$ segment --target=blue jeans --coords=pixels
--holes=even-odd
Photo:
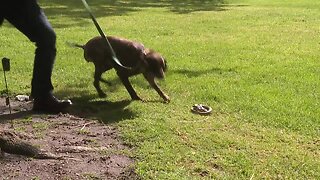
[[[9,22],[32,41],[36,46],[34,62],[33,75],[31,85],[31,94],[34,98],[43,97],[51,94],[53,88],[51,78],[54,62],[56,54],[56,36],[54,31],[47,19],[45,15],[39,6],[36,0],[1,0],[5,2],[0,2],[0,20],[1,16]]]

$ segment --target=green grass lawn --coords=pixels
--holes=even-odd
[[[119,127],[123,140],[132,147],[132,155],[136,160],[136,172],[144,179],[296,179],[320,179],[320,173],[320,63],[319,58],[320,36],[320,2],[308,0],[279,1],[267,0],[189,1],[137,1],[123,0],[97,1],[89,2],[101,26],[108,35],[115,35],[142,42],[146,46],[157,50],[167,59],[169,68],[165,81],[159,81],[160,86],[173,99],[169,104],[161,103],[161,99],[153,89],[149,88],[147,83],[141,75],[131,79],[134,87],[140,96],[149,101],[144,103],[136,101],[130,103],[130,97],[112,70],[103,76],[113,82],[113,87],[103,86],[104,91],[109,95],[103,99],[99,98],[92,84],[93,78],[93,65],[84,61],[82,50],[72,48],[66,45],[66,41],[84,43],[98,33],[79,0],[57,1],[40,0],[41,4],[57,34],[57,46],[58,52],[53,77],[55,92],[59,97],[70,98],[75,102],[74,111]],[[29,93],[34,52],[34,45],[6,22],[0,29],[0,57],[10,57],[12,69],[7,75],[11,94]],[[197,103],[207,104],[214,109],[210,116],[201,116],[190,113],[190,107]],[[4,82],[0,81],[0,87],[4,87]]]

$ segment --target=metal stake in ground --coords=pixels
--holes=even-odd
[[[9,105],[10,115],[11,113],[11,108],[9,96],[9,92],[7,83],[6,74],[5,72],[8,71],[10,71],[10,59],[4,57],[2,60],[2,65],[4,73],[5,84],[6,88],[6,95],[7,93],[6,101],[6,105]]]
[[[122,65],[121,63],[116,56],[116,54],[113,49],[110,43],[104,33],[100,27],[89,6],[86,1],[87,0],[82,0],[83,3],[91,18],[98,31],[101,36],[105,41],[105,42],[111,53],[112,58],[115,63],[119,66],[125,69],[129,69],[128,70],[132,69],[132,68]]]

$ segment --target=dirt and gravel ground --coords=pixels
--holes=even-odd
[[[0,131],[13,131],[17,133],[22,140],[51,153],[65,158],[61,160],[45,159],[35,159],[13,154],[3,153],[0,156],[0,179],[83,179],[140,179],[135,173],[133,167],[134,160],[129,157],[130,149],[124,145],[118,137],[118,133],[116,128],[109,125],[106,125],[94,120],[87,119],[68,114],[49,115],[39,114],[34,114],[30,111],[32,107],[32,103],[23,101],[11,100],[12,114],[9,113],[9,108],[5,104],[5,98],[0,98]]]

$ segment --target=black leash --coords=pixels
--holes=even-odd
[[[93,22],[102,38],[104,39],[111,53],[112,58],[115,63],[119,66],[125,69],[130,70],[133,68],[129,67],[128,67],[121,64],[121,63],[116,56],[116,54],[113,49],[109,41],[100,27],[97,21],[96,20],[96,19],[92,13],[92,12],[89,6],[86,1],[87,0],[82,0],[83,3]]]

